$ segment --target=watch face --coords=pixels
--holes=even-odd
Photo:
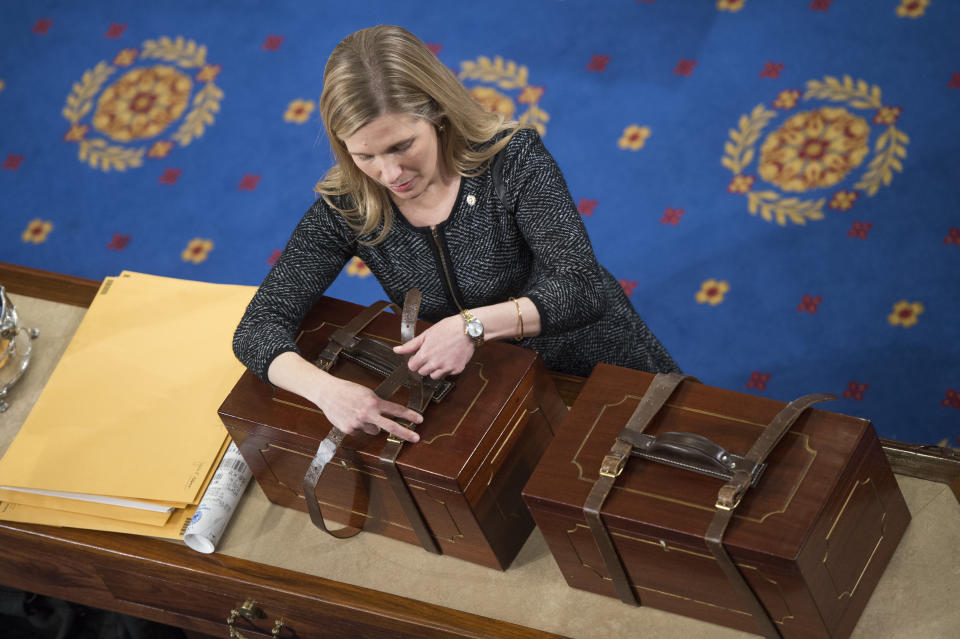
[[[466,323],[466,331],[469,336],[473,338],[479,338],[483,333],[483,327],[481,323],[477,320],[473,320]]]

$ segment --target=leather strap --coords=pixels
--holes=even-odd
[[[396,466],[396,460],[403,445],[404,441],[390,434],[380,456],[381,466],[394,493],[423,548],[434,554],[442,554],[404,479]],[[421,376],[409,369],[408,362],[409,356],[405,354],[401,363],[394,371],[376,390],[376,394],[383,398],[388,398],[402,385],[407,385],[409,389],[407,407],[421,414],[430,398],[425,395]],[[421,293],[416,289],[411,289],[407,294],[404,305],[401,322],[401,341],[405,343],[414,337],[416,320],[421,300]],[[401,419],[400,424],[414,431],[416,425]]]
[[[316,488],[320,477],[326,464],[332,459],[343,439],[344,434],[333,426],[325,439],[321,442],[302,483],[302,488],[312,523],[326,533],[339,539],[349,538],[360,532],[359,528],[348,526],[333,530],[329,529],[324,520],[316,494]]]
[[[746,605],[758,626],[762,635],[770,639],[777,639],[781,637],[771,616],[748,583],[723,545],[723,537],[736,509],[750,485],[750,477],[746,470],[737,470],[730,481],[722,487],[718,494],[715,514],[705,536],[706,545],[715,558],[734,590]],[[791,402],[779,412],[765,429],[746,455],[745,459],[756,464],[762,463],[802,413],[816,403],[836,399],[835,395],[823,394],[803,396]]]
[[[601,517],[601,509],[617,478],[622,471],[633,447],[630,441],[643,432],[683,380],[698,381],[693,377],[673,373],[656,375],[624,428],[618,436],[602,464],[599,476],[586,500],[583,508],[586,519],[619,598],[626,604],[641,605],[639,600],[629,582],[621,559]]]
[[[356,535],[361,529],[347,526],[333,531],[326,526],[316,494],[316,488],[324,468],[334,456],[345,435],[333,426],[320,445],[304,477],[301,486],[312,522],[323,531],[335,537],[343,539]],[[333,366],[343,349],[356,342],[356,335],[383,311],[388,308],[396,309],[395,305],[385,301],[378,301],[364,309],[343,327],[336,330],[315,362],[318,368],[327,371]]]
[[[389,345],[374,338],[364,337],[357,340],[355,347],[350,350],[344,349],[339,355],[363,367],[378,372],[386,378],[394,370],[403,364],[403,356],[395,353]],[[434,379],[428,377],[422,378],[421,382],[426,388],[429,395],[436,401],[442,400],[454,387],[454,383],[446,379]],[[404,385],[409,386],[411,382],[407,381]]]
[[[394,304],[384,301],[378,301],[362,310],[345,326],[337,329],[332,333],[329,341],[315,362],[315,365],[325,371],[329,371],[343,350],[352,348],[356,345],[358,340],[357,335],[378,315],[385,309],[390,308],[396,312],[401,312]]]
[[[746,604],[748,610],[756,620],[762,634],[771,639],[781,637],[773,621],[721,543],[735,509],[754,478],[748,469],[760,466],[801,414],[816,402],[836,399],[833,395],[819,394],[802,397],[788,404],[768,425],[743,459],[747,462],[746,467],[735,471],[732,478],[720,490],[717,502],[717,511],[706,533],[706,544],[736,592]],[[625,427],[618,436],[601,466],[600,473],[585,503],[584,510],[587,521],[620,600],[633,606],[641,603],[627,577],[625,569],[600,514],[603,505],[616,479],[622,472],[633,448],[642,441],[642,433],[682,381],[694,378],[672,374],[656,376]]]
[[[326,526],[316,494],[316,488],[324,468],[334,456],[344,437],[343,433],[334,427],[320,444],[302,483],[302,488],[312,523],[325,532],[340,539],[356,535],[361,529],[348,526],[333,531]],[[406,484],[395,465],[396,458],[403,442],[391,435],[380,457],[387,478],[422,545],[428,550],[440,554],[439,550]],[[317,367],[328,370],[342,352],[356,348],[369,340],[360,340],[355,336],[386,308],[396,306],[380,301],[366,308],[342,328],[334,331],[329,342],[316,362]],[[391,373],[374,391],[380,398],[387,399],[402,385],[407,385],[409,389],[408,407],[422,413],[436,386],[432,385],[425,394],[421,376],[409,370],[407,364],[408,356],[403,356]],[[407,294],[401,314],[401,341],[405,342],[414,337],[421,298],[420,292],[412,288]],[[413,429],[414,425],[404,420],[399,420],[402,426]]]

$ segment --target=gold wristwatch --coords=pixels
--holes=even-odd
[[[464,331],[465,335],[474,340],[476,347],[480,347],[484,340],[484,328],[482,322],[469,311],[464,309],[461,313],[464,319],[465,324]]]

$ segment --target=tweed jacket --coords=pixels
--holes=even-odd
[[[401,306],[407,290],[416,286],[422,292],[421,319],[433,322],[468,309],[526,296],[538,307],[542,334],[522,340],[519,345],[539,351],[549,369],[585,377],[599,361],[652,372],[678,372],[677,365],[635,311],[615,278],[598,264],[584,226],[560,170],[535,130],[519,130],[502,152],[505,203],[498,198],[490,169],[475,177],[463,177],[449,218],[433,227],[413,227],[394,206],[394,224],[382,243],[364,245],[335,209],[320,198],[301,219],[287,245],[251,301],[235,333],[233,345],[237,358],[264,381],[269,365],[280,353],[297,350],[294,339],[302,318],[355,254],[370,268],[391,301]]]

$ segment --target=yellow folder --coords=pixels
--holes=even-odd
[[[57,510],[72,513],[153,526],[164,526],[176,511],[197,505],[205,492],[231,441],[230,437],[226,436],[222,447],[201,486],[197,496],[190,504],[166,502],[151,500],[125,500],[140,503],[140,508],[125,507],[84,499],[85,495],[75,493],[69,498],[25,492],[0,488],[0,502],[9,502],[19,505],[36,507],[41,510],[28,512],[40,512],[46,510]],[[155,510],[144,510],[143,505],[155,507]],[[48,519],[52,514],[42,513],[42,519]],[[41,521],[29,521],[29,523],[44,523]],[[0,521],[4,517],[0,513]]]
[[[29,416],[0,462],[0,485],[183,503],[194,502],[224,443],[225,431],[215,416],[218,407],[243,371],[231,352],[232,333],[256,287],[214,284],[126,273],[122,277],[106,279]]]
[[[125,533],[172,539],[180,539],[190,519],[196,511],[196,506],[176,510],[164,526],[155,526],[106,518],[22,505],[10,502],[0,502],[0,520],[56,526],[79,528]]]
[[[47,510],[60,511],[74,514],[94,516],[107,519],[116,520],[153,526],[162,526],[167,523],[175,509],[171,508],[164,511],[154,511],[125,507],[114,505],[46,495],[41,495],[8,490],[0,489],[0,502],[8,502],[22,506],[30,506]]]

